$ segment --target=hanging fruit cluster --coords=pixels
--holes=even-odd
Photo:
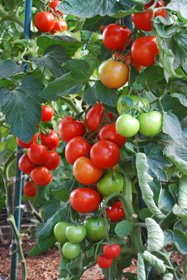
[[[50,130],[45,131],[35,134],[29,143],[25,143],[21,141],[21,140],[17,138],[18,145],[28,150],[20,159],[19,162],[19,169],[30,177],[31,181],[30,180],[25,183],[23,187],[23,194],[29,197],[34,197],[37,193],[37,186],[43,187],[49,184],[52,180],[52,176],[51,171],[55,169],[59,166],[60,162],[60,157],[56,150],[59,145],[59,138],[57,134],[54,130],[50,129]],[[46,106],[42,106],[42,115],[41,122],[50,122],[54,114],[53,108]]]
[[[63,14],[58,10],[58,6],[60,3],[60,1],[58,0],[54,0],[48,4],[48,8],[46,8],[50,11],[45,11],[39,12],[35,15],[34,22],[35,27],[41,32],[49,32],[52,34],[56,33],[57,32],[62,32],[67,30],[67,24],[65,20],[65,19],[62,18]]]

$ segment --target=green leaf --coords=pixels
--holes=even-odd
[[[114,19],[108,16],[102,17],[97,15],[97,16],[91,18],[87,18],[84,23],[83,28],[83,30],[96,31],[100,30],[101,25],[105,25],[104,26],[114,22]]]
[[[183,18],[187,19],[187,12],[186,8],[187,2],[186,0],[181,0],[179,1],[175,0],[171,0],[167,6],[167,9],[171,10],[175,12],[178,12]]]
[[[187,234],[184,232],[180,230],[176,229],[173,231],[174,235],[174,243],[178,251],[182,254],[187,254]]]
[[[171,97],[177,98],[182,105],[186,107],[187,107],[187,94],[184,94],[174,93],[170,95],[173,96]]]
[[[145,250],[143,254],[143,258],[148,264],[156,269],[156,270],[162,274],[164,274],[166,272],[166,268],[164,263],[165,262],[161,260],[152,254]]]
[[[137,280],[146,280],[146,276],[145,267],[144,261],[142,255],[143,254],[138,253],[138,257],[137,272]]]
[[[177,216],[181,218],[187,218],[187,208],[181,208],[179,205],[175,204],[173,208],[173,213]]]
[[[84,92],[84,99],[86,103],[92,106],[96,104],[98,98],[97,97],[96,85],[92,86],[94,87],[88,87]]]
[[[163,280],[173,280],[174,278],[173,274],[172,273],[168,273],[164,275]]]
[[[180,145],[181,144],[183,139],[182,134],[182,130],[181,125],[177,116],[172,113],[164,112],[163,115],[163,127],[162,129],[164,133],[169,135],[176,143]]]
[[[34,244],[34,247],[27,252],[27,255],[30,257],[36,256],[40,255],[46,251],[41,250],[41,249],[37,243],[35,246]]]
[[[165,216],[159,209],[156,205],[154,201],[154,194],[149,185],[152,181],[153,179],[148,173],[148,167],[147,158],[145,154],[143,153],[137,153],[136,156],[136,166],[139,184],[140,188],[141,188],[142,196],[143,199],[150,211],[156,216],[160,218],[164,218]]]
[[[165,147],[163,151],[163,153],[166,157],[168,159],[177,167],[179,171],[180,171],[186,175],[187,175],[187,147],[186,147],[182,145],[177,145],[177,144],[173,142],[169,142]]]
[[[159,196],[158,206],[160,210],[167,214],[172,211],[173,206],[175,202],[171,194],[165,189],[161,189]]]
[[[171,166],[171,163],[164,158],[163,155],[162,148],[159,146],[153,143],[149,143],[148,145],[144,147],[147,158],[148,165],[149,169],[149,172],[152,177],[160,181],[166,181],[168,180],[166,171],[165,170],[166,168]]]
[[[120,237],[125,237],[129,235],[133,227],[133,224],[130,222],[126,220],[125,220],[123,221],[122,221],[118,223],[117,224],[115,227],[115,233]]]
[[[180,178],[179,183],[178,198],[178,203],[181,208],[187,209],[187,176],[182,176],[184,177]]]
[[[6,121],[10,126],[11,133],[15,135],[23,141],[28,143],[36,131],[36,126],[41,118],[41,106],[39,102],[42,100],[39,96],[39,94],[43,88],[43,84],[38,80],[33,77],[26,76],[23,80],[21,85],[14,90],[10,91],[6,89],[0,89],[0,95],[1,107],[2,111],[5,115]]]
[[[151,252],[158,251],[162,249],[164,245],[164,234],[162,230],[159,225],[159,224],[155,223],[157,222],[151,218],[146,218],[145,221],[147,228],[148,232],[147,249],[147,250]]]
[[[3,61],[0,65],[0,78],[8,78],[16,74],[23,72],[23,66],[21,66],[17,64],[15,64],[17,63],[11,60],[5,60],[7,61]]]

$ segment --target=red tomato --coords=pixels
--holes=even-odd
[[[19,162],[18,165],[20,170],[26,174],[30,174],[32,170],[37,166],[31,162],[27,154],[23,154],[25,155],[22,155],[20,159],[19,158]]]
[[[31,162],[33,162],[33,163],[38,165],[42,164],[47,160],[48,156],[48,151],[47,147],[41,144],[38,144],[34,143],[36,144],[31,144],[30,148],[28,150],[28,156]]]
[[[79,213],[88,213],[96,210],[99,206],[101,199],[100,201],[100,196],[98,192],[90,188],[80,188],[73,190],[70,195],[70,204],[73,209]]]
[[[57,32],[59,32],[66,31],[68,28],[66,21],[62,19],[58,20],[57,21],[56,19],[55,24],[53,28],[50,32],[53,34]]]
[[[106,211],[107,215],[111,222],[115,222],[119,221],[125,217],[125,213],[122,207],[122,205],[121,201],[118,201],[115,203],[110,207],[106,209]]]
[[[55,18],[53,14],[49,12],[38,12],[35,17],[34,19],[34,23],[37,29],[41,32],[50,32],[52,29],[55,23]]]
[[[81,157],[82,156],[88,156],[91,148],[91,145],[81,136],[76,136],[68,142],[65,148],[65,156],[67,161],[72,165],[73,165],[77,158]]]
[[[138,29],[141,29],[145,31],[151,31],[152,29],[152,23],[153,13],[151,9],[148,8],[154,4],[154,1],[151,1],[151,2],[145,5],[144,8],[145,12],[134,14],[132,16],[132,20],[135,25]],[[154,18],[158,16],[162,16],[162,17],[166,18],[167,15],[166,10],[165,8],[157,10],[154,14]],[[156,5],[155,8],[158,8],[165,7],[164,4],[164,2],[159,0]]]
[[[97,259],[97,264],[102,268],[108,268],[112,265],[113,259],[111,258],[107,258],[104,256],[98,256]]]
[[[67,142],[71,140],[73,138],[77,136],[82,136],[85,134],[86,130],[84,123],[82,121],[74,120],[72,117],[68,116],[62,119],[59,125],[59,132],[61,137],[63,141]]]
[[[32,197],[36,196],[37,192],[37,188],[35,184],[31,182],[30,183],[29,181],[25,183],[23,187],[23,193],[25,196]]]
[[[148,66],[152,66],[155,62],[155,55],[159,55],[159,50],[157,45],[156,38],[155,36],[149,36],[147,37],[141,37],[136,39],[133,43],[131,49],[131,54],[133,58],[134,62],[140,65],[148,67]]]
[[[64,14],[55,8],[61,3],[59,0],[55,0],[49,3],[49,7],[52,8],[54,13],[60,15],[61,16]]]
[[[99,168],[97,168],[89,158],[83,157],[79,157],[75,162],[73,166],[73,173],[77,181],[81,183],[82,184],[88,185],[96,183],[101,177],[103,173],[103,170]]]
[[[25,148],[29,148],[31,144],[36,142],[37,137],[37,133],[36,135],[35,133],[31,140],[27,143],[26,143],[22,141],[20,140],[22,139],[16,138],[17,144],[21,147]]]
[[[90,157],[95,166],[102,169],[106,169],[111,168],[117,164],[120,159],[120,152],[119,148],[116,144],[109,141],[104,140],[100,140],[93,145],[90,151]]]
[[[130,54],[126,56],[125,55],[124,61],[126,65],[128,65],[132,64],[133,67],[137,69],[138,72],[140,72],[142,68],[142,66],[134,62]]]
[[[99,132],[98,136],[99,140],[107,140],[116,144],[117,145],[119,146],[117,147],[122,147],[125,143],[126,142],[126,138],[117,133],[115,126],[115,123],[111,123],[113,124],[110,124],[103,126]]]
[[[48,153],[48,157],[47,160],[44,164],[44,166],[48,168],[49,170],[53,170],[57,168],[59,166],[60,162],[60,158],[59,154],[55,151],[51,151]]]
[[[120,255],[121,249],[120,245],[118,244],[107,244],[109,245],[104,245],[103,248],[103,255],[107,258],[113,258],[111,259],[118,257]]]
[[[100,32],[103,33],[105,28],[107,27],[105,25],[101,25],[100,28]]]
[[[103,122],[108,123],[111,119],[112,121],[114,117],[112,113],[108,112],[104,116],[104,108],[102,104],[103,103],[98,103],[88,110],[85,117],[85,121],[87,126],[92,132],[96,131],[101,127],[102,123]],[[105,117],[105,121],[104,119]]]
[[[39,166],[41,167],[36,167],[36,168],[32,170],[31,175],[31,177],[35,184],[40,186],[44,186],[48,185],[51,181],[52,180],[52,176],[48,168],[47,168],[43,166]]]
[[[50,133],[48,134],[41,133],[40,136],[41,136],[41,140],[43,143],[43,144],[47,146],[49,150],[54,150],[58,148],[60,142],[59,138],[57,134],[54,130],[50,130]]]
[[[113,50],[122,50],[123,48],[128,46],[131,40],[131,32],[129,28],[123,28],[122,26],[115,24],[108,24],[110,25],[106,26],[103,32],[103,44],[104,44],[106,48]]]
[[[51,120],[54,115],[54,111],[52,107],[43,105],[42,108],[42,114],[41,121],[46,122],[52,121]]]

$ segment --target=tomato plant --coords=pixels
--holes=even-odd
[[[30,183],[29,181],[25,183],[23,187],[23,194],[29,197],[33,197],[36,196],[37,192],[37,188],[35,184],[31,182]]]
[[[113,259],[112,258],[108,258],[104,256],[98,256],[97,259],[97,264],[102,268],[108,268],[112,265]]]
[[[46,147],[50,150],[54,150],[58,148],[60,140],[59,142],[59,138],[57,134],[54,130],[50,130],[49,134],[48,132],[46,133],[42,133],[40,134],[41,140]]]
[[[107,258],[113,258],[111,259],[118,257],[120,255],[121,249],[119,244],[110,244],[108,245],[104,245],[103,248],[103,255]]]
[[[65,258],[69,260],[72,260],[78,257],[81,253],[81,248],[79,244],[73,244],[69,242],[67,242],[63,245],[62,249],[62,253]]]
[[[140,126],[139,121],[134,117],[128,114],[121,114],[123,115],[119,116],[116,122],[116,131],[121,135],[125,137],[131,137],[137,134],[138,131]]]
[[[69,228],[70,224],[66,222],[60,222],[56,224],[53,230],[54,234],[55,237],[57,241],[61,244],[63,244],[67,242],[68,240],[66,234],[66,230],[68,226]]]
[[[48,32],[52,30],[54,26],[55,22],[55,18],[53,14],[49,12],[38,12],[35,17],[34,22],[35,25],[37,29],[41,32]]]
[[[98,138],[101,140],[107,140],[116,144],[120,148],[125,144],[126,140],[126,138],[118,134],[116,130],[115,123],[111,123],[113,124],[110,124],[103,126],[101,130],[99,131]]]
[[[86,131],[84,123],[80,121],[76,120],[75,121],[72,117],[68,116],[69,117],[64,117],[61,121],[59,125],[59,132],[61,137],[63,141],[67,142],[76,136],[82,136],[84,135]]]
[[[106,237],[106,233],[105,224],[103,218],[88,218],[90,219],[86,220],[84,226],[85,224],[86,232],[87,232],[86,235],[87,238],[92,241],[98,241]]]
[[[42,112],[41,121],[46,122],[52,121],[50,120],[52,119],[54,115],[54,111],[52,107],[43,105],[42,108]]]
[[[37,167],[32,170],[31,173],[31,177],[35,184],[40,186],[44,186],[48,185],[51,181],[52,180],[52,176],[48,168],[41,166],[42,167]]]
[[[140,132],[145,136],[151,137],[155,136],[159,134],[162,128],[162,115],[161,113],[156,111],[152,111],[152,112],[145,113],[141,113],[138,119],[140,124]]]
[[[72,243],[80,243],[86,236],[86,231],[85,227],[81,225],[76,225],[78,226],[68,226],[66,229],[66,236],[68,240]]]
[[[38,165],[41,164],[42,164],[47,160],[48,156],[48,150],[46,146],[41,144],[33,143],[35,144],[31,144],[28,150],[28,156],[31,162]]]
[[[123,178],[117,171],[111,170],[110,170],[101,178],[97,184],[97,188],[100,193],[104,196],[107,196],[113,193],[118,192],[118,193],[122,191],[123,189],[124,183]]]

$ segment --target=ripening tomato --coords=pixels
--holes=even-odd
[[[35,143],[37,138],[37,134],[34,134],[34,135],[31,140],[27,143],[26,143],[21,140],[22,139],[16,138],[17,144],[21,147],[25,148],[29,148],[31,144]]]
[[[49,151],[47,160],[45,161],[43,165],[49,169],[49,170],[53,170],[57,168],[59,166],[60,162],[60,158],[59,154],[55,151]]]
[[[123,178],[121,174],[114,170],[109,170],[99,181],[97,184],[97,189],[101,195],[106,196],[108,196],[113,193],[118,193],[122,191],[123,190],[124,182]]]
[[[46,146],[41,144],[33,143],[35,144],[31,144],[30,148],[28,150],[28,156],[32,163],[33,162],[35,164],[39,165],[44,163],[47,160],[48,156],[48,152],[49,152]]]
[[[129,137],[131,137],[137,134],[140,126],[139,121],[134,117],[128,114],[123,114],[119,116],[116,122],[116,131],[121,135],[128,138]]]
[[[53,14],[49,12],[38,12],[35,17],[34,19],[34,23],[37,29],[41,32],[50,32],[52,29],[55,23],[55,18]]]
[[[97,263],[101,268],[105,268],[105,269],[110,267],[112,265],[113,259],[112,258],[108,258],[104,256],[98,256],[97,259]]]
[[[99,132],[98,136],[99,140],[107,140],[116,144],[120,149],[126,142],[126,138],[117,133],[115,126],[115,123],[111,123],[113,124],[110,124],[103,126]]]
[[[56,20],[53,28],[50,32],[53,34],[59,32],[66,31],[68,28],[66,21],[63,19],[59,19],[61,20]]]
[[[77,136],[82,136],[85,134],[86,130],[84,123],[81,121],[75,120],[71,117],[69,116],[65,116],[61,121],[59,125],[59,132],[61,137],[63,141],[67,142],[71,140],[73,138]]]
[[[70,194],[70,204],[73,209],[79,213],[88,213],[96,210],[98,207],[101,201],[100,196],[97,191],[94,190],[90,188],[76,188],[78,189],[74,189]]]
[[[104,44],[106,48],[113,50],[121,50],[129,45],[131,40],[131,32],[129,28],[124,28],[121,26],[113,23],[106,26],[103,32],[103,44]]]
[[[43,132],[40,134],[41,138],[41,140],[45,146],[48,146],[46,147],[50,150],[54,150],[58,148],[60,142],[59,138],[57,134],[54,130],[50,130],[50,132],[48,133],[43,133]]]
[[[114,61],[113,59],[108,59],[101,64],[99,68],[99,77],[101,81],[106,87],[114,89],[117,89],[125,85],[128,80],[129,74],[129,70],[128,66],[123,63],[118,61]]]
[[[31,177],[35,184],[40,186],[44,186],[48,185],[51,181],[52,180],[52,176],[48,168],[47,168],[43,166],[39,166],[41,167],[36,167],[36,168],[32,170],[31,175]]]
[[[61,3],[59,0],[55,0],[51,2],[50,1],[49,6],[52,10],[53,8],[53,13],[56,14],[60,15],[61,17],[63,14],[63,13],[59,11],[56,7]]]
[[[135,40],[132,45],[131,50],[131,54],[133,58],[134,62],[138,64],[146,67],[151,66],[155,63],[155,55],[159,55],[159,50],[157,45],[156,38],[155,36],[150,36],[146,37],[140,37]]]
[[[151,1],[151,2],[145,5],[144,8],[145,12],[134,14],[132,16],[132,20],[136,27],[139,29],[146,31],[151,31],[152,29],[152,25],[153,11],[150,9],[148,8],[154,4],[154,1]],[[162,0],[159,0],[156,5],[155,8],[162,8],[163,6],[163,9],[160,9],[154,12],[154,18],[160,16],[166,18],[167,15],[164,3]]]
[[[81,183],[82,184],[88,185],[96,183],[101,177],[103,173],[103,170],[99,168],[97,168],[89,158],[83,157],[79,157],[75,162],[73,166],[73,173],[77,181]]]
[[[111,120],[113,120],[113,116],[114,117],[112,113],[108,112],[105,113],[104,107],[103,107],[102,103],[98,103],[88,110],[86,114],[85,119],[86,124],[90,131],[94,132],[98,130],[101,127],[102,123],[107,123]]]
[[[42,105],[42,112],[41,121],[46,122],[52,121],[50,120],[52,119],[54,115],[54,111],[52,107],[48,106]]]
[[[116,144],[109,141],[104,140],[100,140],[93,145],[90,151],[90,157],[92,161],[95,166],[102,169],[106,169],[111,168],[119,162],[120,158],[120,152],[119,148]]]
[[[23,193],[25,196],[32,197],[36,196],[37,192],[37,188],[35,184],[31,182],[30,183],[29,181],[25,183],[23,187]]]
[[[161,113],[157,111],[151,111],[153,112],[141,113],[138,118],[140,125],[140,131],[142,135],[149,137],[153,137],[159,134],[162,128],[163,117]]]
[[[68,142],[65,148],[65,156],[67,161],[72,165],[74,164],[74,163],[79,157],[84,156],[88,156],[91,148],[91,145],[81,136],[76,136]]]
[[[103,246],[103,255],[107,258],[113,258],[111,259],[118,257],[120,255],[121,249],[120,245],[118,244],[107,244]]]
[[[31,162],[27,154],[24,154],[24,156],[23,154],[19,160],[18,164],[19,168],[22,172],[26,174],[30,174],[31,172],[36,166],[33,162]]]

